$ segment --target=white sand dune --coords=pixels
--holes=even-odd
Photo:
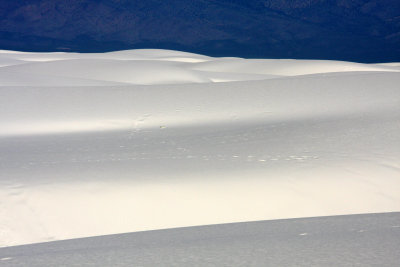
[[[274,75],[289,76],[311,74],[319,73],[340,72],[371,71],[396,71],[396,69],[392,66],[372,64],[364,64],[347,62],[335,61],[313,60],[299,60],[277,59],[238,59],[234,58],[232,59],[224,59],[216,61],[211,61],[194,64],[191,69],[199,70],[220,72],[260,74]]]
[[[286,266],[306,267],[315,266],[379,266],[390,267],[397,266],[400,261],[400,253],[398,249],[400,245],[400,213],[385,213],[383,214],[372,214],[264,221],[193,227],[141,232],[50,242],[30,245],[0,248],[0,260],[3,266],[28,266],[32,267],[75,266],[188,266],[263,266],[267,267]]]
[[[49,76],[48,74],[35,74],[27,72],[25,73],[2,70],[0,73],[0,86],[39,86],[44,87],[53,86],[51,87],[60,86],[104,86],[123,85],[127,83],[99,80],[87,79],[83,78],[69,77],[53,75]]]
[[[23,65],[6,67],[4,69],[10,71],[20,73],[43,74],[79,78],[129,83],[136,84],[155,84],[182,83],[209,82],[210,80],[197,74],[193,71],[180,67],[180,62],[170,61],[142,60],[134,60],[130,61],[126,60],[89,59],[74,59],[72,60],[60,60],[41,63],[32,63]]]
[[[0,51],[0,62],[9,62],[0,68],[0,246],[6,246],[64,239],[153,229],[258,220],[361,213],[400,211],[400,74],[396,64],[365,64],[329,61],[285,60],[251,60],[232,58],[214,58],[174,51],[156,50],[134,50],[97,54],[59,53],[24,53]]]

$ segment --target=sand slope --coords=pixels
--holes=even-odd
[[[105,266],[242,266],[384,266],[389,267],[396,266],[400,260],[400,253],[398,249],[400,245],[400,213],[395,213],[382,214],[355,215],[255,222],[183,228],[86,238],[6,248],[0,249],[0,259],[3,266]]]
[[[256,220],[362,213],[400,211],[400,74],[396,64],[360,64],[344,62],[291,60],[249,60],[234,58],[212,58],[194,54],[160,50],[134,50],[99,54],[0,52],[0,62],[6,62],[0,71],[0,246],[6,246],[80,237],[165,228]]]

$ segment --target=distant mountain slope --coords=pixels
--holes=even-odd
[[[337,59],[365,62],[390,61],[400,61],[400,1],[396,0],[249,0],[195,0],[191,1],[177,0],[143,0],[22,0],[18,1],[0,0],[0,49],[46,51],[104,51],[133,48],[152,48],[175,49],[220,56]]]

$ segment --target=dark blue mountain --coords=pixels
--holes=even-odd
[[[56,0],[0,0],[0,49],[6,49],[30,51],[70,51],[93,52],[138,48],[153,48],[174,49],[199,53],[215,56],[232,56],[270,58],[297,58],[334,59],[367,62],[400,61],[400,0],[394,0]]]

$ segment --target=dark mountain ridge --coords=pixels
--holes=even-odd
[[[157,0],[22,0],[16,1],[0,0],[0,49],[7,49],[29,51],[66,51],[95,52],[139,48],[151,48],[174,49],[199,53],[215,56],[232,56],[270,58],[301,58],[346,60],[366,62],[400,61],[400,1],[396,0],[213,0],[171,0],[167,1]]]

